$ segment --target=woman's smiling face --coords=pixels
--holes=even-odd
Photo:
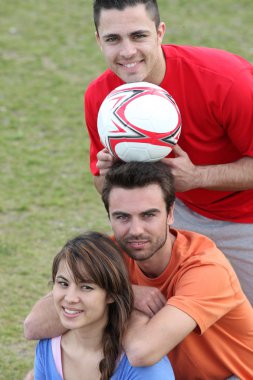
[[[76,281],[74,278],[72,273],[65,260],[61,260],[56,275],[53,288],[53,293],[54,303],[62,324],[66,329],[88,328],[88,332],[93,328],[97,329],[100,328],[102,329],[106,326],[108,317],[108,303],[111,302],[105,290],[101,288],[96,284],[86,280],[82,281]]]

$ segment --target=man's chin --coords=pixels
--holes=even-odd
[[[128,73],[120,71],[117,74],[123,82],[128,83],[133,83],[145,81],[144,76],[140,74],[136,73]]]
[[[154,255],[153,254],[153,253],[146,253],[142,250],[141,249],[137,250],[131,250],[125,247],[124,249],[123,247],[124,252],[131,258],[136,261],[145,261]]]

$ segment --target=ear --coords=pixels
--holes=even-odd
[[[167,225],[169,226],[173,224],[174,222],[174,203],[171,207],[167,217]]]
[[[107,304],[110,304],[115,302],[115,300],[111,297],[113,296],[107,296]]]
[[[161,45],[162,44],[163,38],[165,34],[166,30],[166,26],[164,22],[161,22],[158,27],[157,30],[158,41]]]
[[[102,50],[101,42],[100,37],[97,31],[96,30],[95,35],[96,41],[100,49]]]

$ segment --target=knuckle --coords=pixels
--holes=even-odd
[[[159,293],[158,289],[153,289],[151,292],[151,296],[154,297],[158,295]]]

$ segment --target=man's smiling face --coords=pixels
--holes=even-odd
[[[126,83],[144,81],[156,84],[160,84],[165,74],[165,62],[161,46],[162,40],[165,30],[165,26],[163,22],[157,27],[142,3],[135,6],[127,7],[123,10],[111,9],[102,9],[100,16],[98,28],[97,39],[99,45],[105,57],[106,62],[109,68]]]

